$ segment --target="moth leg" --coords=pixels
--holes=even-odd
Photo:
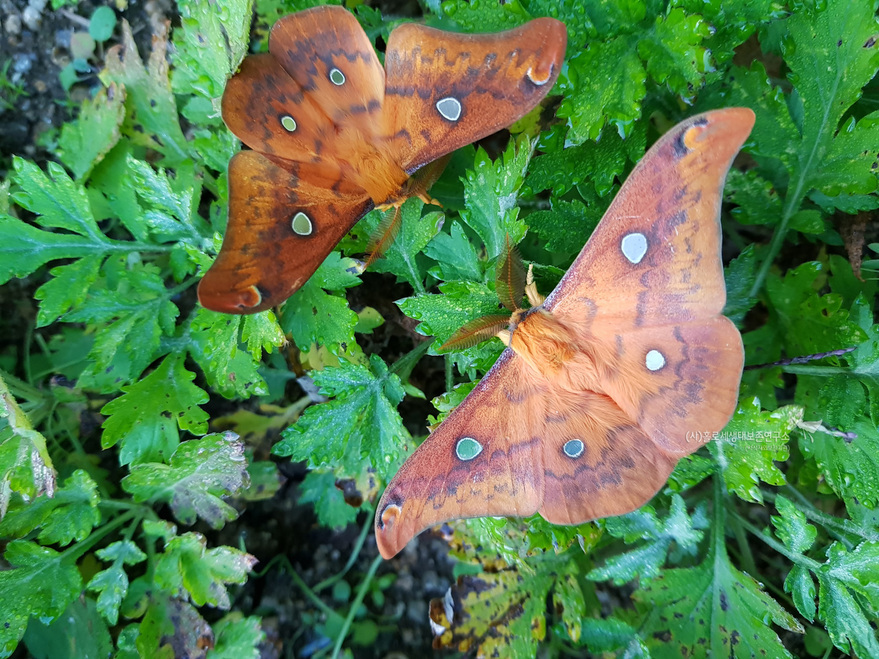
[[[545,299],[546,298],[538,293],[534,280],[533,273],[533,263],[529,265],[527,274],[525,292],[531,306],[536,307],[542,305]]]

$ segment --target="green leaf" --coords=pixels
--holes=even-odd
[[[803,633],[803,627],[773,599],[765,593],[760,584],[751,577],[732,566],[722,547],[715,546],[703,562],[696,567],[671,569],[650,580],[633,597],[650,609],[641,631],[653,657],[705,657],[718,656],[742,658],[756,656],[792,658],[770,626],[771,622],[789,631]]]
[[[432,353],[457,330],[469,321],[484,315],[497,313],[501,307],[495,292],[483,285],[473,282],[447,282],[438,286],[443,295],[426,294],[401,300],[396,303],[406,315],[420,322],[416,330],[423,335],[436,337]],[[454,360],[462,372],[470,372],[470,377],[475,377],[475,370],[485,371],[493,365],[504,348],[499,339],[494,338],[483,343],[452,354]]]
[[[215,99],[221,96],[227,80],[247,53],[249,44],[252,13],[252,0],[235,0],[217,5],[205,0],[183,0],[178,4],[181,20],[180,27],[174,30],[173,37],[175,55],[172,88],[176,94],[195,94],[208,99]],[[213,124],[221,125],[218,115]]]
[[[113,642],[106,624],[99,616],[94,600],[84,597],[73,599],[62,614],[51,621],[36,618],[31,620],[23,639],[30,657],[58,659],[79,659],[95,657],[113,657]]]
[[[314,274],[284,305],[280,323],[285,332],[290,333],[294,343],[302,349],[306,349],[315,343],[324,346],[334,354],[339,355],[348,351],[349,347],[355,345],[354,330],[357,323],[357,314],[350,309],[344,297],[328,294],[325,290],[338,291],[360,284],[360,279],[351,271],[356,268],[353,259],[341,257],[338,252],[332,252]]]
[[[634,121],[640,117],[641,102],[646,93],[647,74],[637,53],[637,39],[625,35],[603,42],[594,43],[568,61],[568,67],[560,76],[558,86],[564,97],[557,113],[559,117],[568,119],[570,127],[567,138],[575,144],[597,139],[606,123],[614,125],[620,133],[628,131]]]
[[[231,606],[226,584],[242,584],[257,561],[255,557],[236,549],[225,546],[208,549],[203,535],[195,533],[172,537],[166,544],[163,552],[156,561],[155,582],[158,587],[176,597],[186,592],[197,606],[209,605],[226,610]]]
[[[55,473],[52,461],[47,448],[45,436],[33,428],[30,420],[10,392],[0,373],[0,446],[0,521],[5,516],[10,500],[11,492],[17,492],[24,500],[39,500],[46,496],[51,497],[55,491]]]
[[[847,653],[851,652],[859,656],[879,656],[879,645],[876,638],[876,632],[871,624],[879,602],[876,585],[879,580],[879,543],[866,542],[849,552],[838,542],[832,544],[827,551],[828,561],[817,573],[819,584],[819,617],[825,624],[831,639],[836,647]]]
[[[638,43],[638,53],[646,65],[647,71],[654,81],[661,84],[666,84],[674,93],[686,98],[692,97],[695,89],[702,85],[704,74],[711,69],[710,53],[701,43],[712,34],[712,27],[698,14],[688,15],[682,7],[672,8],[665,16],[658,16],[652,30],[646,33]]]
[[[525,235],[527,228],[518,217],[519,209],[516,200],[535,146],[525,136],[510,144],[501,158],[493,163],[483,150],[477,150],[473,169],[466,173],[464,190],[466,207],[460,214],[462,220],[470,226],[482,240],[485,246],[488,259],[494,259],[503,251],[507,234],[513,244],[518,244]]]
[[[76,470],[51,497],[43,495],[29,503],[23,503],[11,507],[0,523],[0,536],[21,538],[40,528],[38,539],[45,544],[57,543],[62,546],[69,544],[75,540],[83,541],[100,522],[101,516],[97,507],[100,499],[96,484],[84,470]]]
[[[125,95],[123,89],[114,85],[107,89],[101,89],[94,98],[86,99],[82,104],[77,120],[63,125],[58,143],[58,154],[64,164],[71,170],[78,181],[84,180],[96,165],[120,139],[121,135],[120,127],[123,122],[125,114]],[[99,7],[94,14],[107,10],[112,15],[115,24],[115,13],[108,7]]]
[[[771,517],[772,522],[776,529],[777,534],[787,547],[796,552],[801,553],[807,552],[814,544],[817,534],[817,529],[812,525],[807,523],[805,514],[800,511],[790,500],[781,495],[776,495],[775,506],[780,515]]]
[[[112,8],[105,6],[100,6],[93,12],[89,22],[89,34],[98,42],[102,42],[107,41],[111,37],[117,23],[116,15]]]
[[[227,398],[247,398],[253,395],[261,396],[268,393],[267,384],[257,371],[258,363],[252,355],[240,348],[239,337],[240,329],[245,322],[240,316],[232,316],[199,308],[191,323],[189,352],[204,372],[211,388]]]
[[[879,66],[879,48],[875,39],[879,25],[873,9],[868,3],[851,4],[845,0],[829,0],[811,11],[807,9],[795,12],[787,22],[788,38],[782,43],[786,63],[790,68],[790,77],[802,101],[802,141],[794,178],[802,176],[810,187],[821,185],[823,175],[835,177],[833,169],[840,165],[838,159],[842,146],[836,148],[834,136],[844,113],[861,95],[862,88],[875,74]],[[863,164],[869,167],[869,157],[876,158],[875,138],[871,142],[873,152]],[[853,139],[844,131],[836,139]],[[877,186],[874,179],[872,189]]]
[[[348,474],[361,473],[363,460],[369,460],[380,479],[387,481],[395,472],[405,446],[411,439],[403,424],[396,407],[404,397],[404,390],[397,375],[389,372],[384,362],[376,355],[371,355],[369,366],[341,362],[337,368],[327,368],[312,375],[321,393],[332,400],[308,408],[295,424],[282,433],[283,438],[272,450],[277,455],[288,456],[295,460],[307,460],[310,468],[340,468]]]
[[[535,211],[524,218],[529,225],[545,242],[545,249],[554,254],[561,254],[570,259],[579,252],[599,222],[603,209],[593,206],[587,207],[578,200],[566,201],[552,197],[552,210]]]
[[[846,429],[856,434],[856,438],[850,439],[828,434],[819,430],[804,437],[800,442],[800,447],[804,454],[815,461],[823,479],[848,505],[858,503],[874,509],[879,503],[879,432],[874,424],[864,419],[851,425]]]
[[[123,540],[112,543],[105,548],[97,551],[98,557],[105,561],[112,561],[112,565],[108,568],[97,573],[90,581],[87,586],[88,590],[98,592],[97,609],[110,625],[117,624],[120,605],[128,593],[129,581],[123,565],[134,565],[144,561],[148,558],[131,540]]]
[[[766,289],[771,306],[778,315],[777,324],[784,335],[788,354],[795,356],[811,354],[857,345],[867,338],[859,326],[851,320],[848,310],[844,308],[842,296],[834,293],[819,295],[817,289],[825,282],[826,268],[821,262],[808,262],[788,271],[783,279],[773,275],[767,279]]]
[[[69,233],[52,233],[40,230],[17,219],[9,216],[0,216],[0,284],[8,282],[12,277],[23,278],[50,261],[63,258],[77,258],[104,251],[108,248],[102,239],[93,239]]]
[[[195,435],[201,435],[207,432],[208,414],[198,406],[207,403],[209,399],[208,394],[192,383],[196,375],[185,368],[183,354],[179,353],[166,357],[154,371],[134,384],[123,388],[123,394],[105,405],[101,411],[107,418],[103,424],[102,447],[108,448],[122,442],[119,458],[121,464],[139,464],[147,462],[162,462],[174,453],[180,442],[178,430],[190,432]]]
[[[34,164],[14,156],[13,161],[14,170],[13,181],[16,187],[11,197],[17,204],[39,216],[35,220],[41,227],[63,229],[90,238],[91,242],[109,246],[109,242],[103,236],[93,216],[85,189],[72,181],[61,166],[51,161],[47,164],[47,175]]]
[[[643,131],[638,131],[624,142],[616,132],[609,132],[596,142],[591,141],[575,146],[538,156],[532,161],[525,184],[533,192],[550,189],[557,196],[564,195],[575,186],[586,184],[601,197],[607,196],[614,188],[614,179],[622,176],[627,160],[627,146],[631,144],[633,149],[640,150],[638,157],[643,154],[643,142],[645,135]],[[599,208],[591,209],[591,213],[600,216],[609,204],[609,200]]]
[[[85,302],[90,288],[97,281],[103,257],[99,256],[85,256],[69,264],[55,267],[50,272],[53,278],[46,282],[35,292],[34,297],[41,301],[37,317],[37,327],[43,327],[53,322],[72,309],[80,306]]]
[[[685,503],[679,495],[674,494],[667,520],[660,521],[651,507],[647,506],[624,516],[606,519],[604,523],[607,532],[615,537],[624,539],[627,544],[647,540],[643,544],[631,550],[611,556],[603,566],[594,568],[586,575],[587,579],[598,581],[610,580],[618,585],[640,578],[650,578],[658,576],[674,541],[681,550],[692,552],[702,537],[702,530],[708,525],[702,512],[691,518],[687,513]]]
[[[261,626],[261,618],[254,616],[245,617],[239,612],[232,612],[212,625],[216,640],[214,647],[208,650],[207,659],[257,659],[261,656],[259,647],[266,639],[266,635]]]
[[[59,616],[74,599],[80,595],[82,584],[79,572],[74,562],[62,560],[60,552],[23,540],[14,540],[7,545],[4,557],[13,569],[0,571],[0,599],[3,603],[2,624],[0,624],[0,656],[9,657],[26,630],[28,620],[32,617],[50,620]]]
[[[341,529],[356,520],[358,509],[346,503],[343,493],[335,486],[336,476],[331,472],[310,471],[299,486],[300,492],[300,503],[313,503],[320,525],[334,529]]]
[[[802,419],[803,409],[796,406],[786,406],[771,412],[762,410],[759,399],[752,398],[742,402],[725,429],[718,433],[696,433],[692,440],[709,442],[712,453],[722,468],[722,473],[727,489],[746,501],[762,502],[762,493],[758,485],[760,481],[775,485],[782,485],[786,483],[784,474],[773,462],[786,462],[789,456],[788,438],[790,433]]]
[[[439,231],[424,249],[424,254],[438,263],[429,269],[430,274],[443,281],[481,281],[483,274],[483,268],[473,244],[458,221],[451,224],[450,233]]]
[[[286,341],[284,334],[278,323],[273,312],[264,313],[245,316],[242,326],[242,341],[246,343],[247,349],[255,361],[261,359],[264,351],[269,354],[273,352],[275,348],[281,347]]]
[[[418,257],[433,238],[437,235],[444,220],[444,215],[439,212],[431,212],[422,217],[423,202],[419,199],[413,198],[406,201],[402,208],[402,218],[399,232],[383,256],[373,264],[372,269],[378,272],[386,272],[394,274],[399,280],[408,282],[416,291],[424,291],[424,271],[426,263],[419,263]],[[394,209],[387,212],[393,213]]]
[[[153,149],[165,157],[164,165],[173,166],[189,159],[189,146],[180,127],[177,108],[168,78],[168,66],[166,58],[167,43],[164,34],[157,34],[152,42],[153,48],[147,67],[142,62],[128,24],[123,21],[121,45],[114,47],[107,52],[104,69],[100,78],[107,84],[114,82],[125,89],[126,119],[123,132],[135,143]]]
[[[198,516],[216,530],[238,516],[238,512],[221,498],[237,493],[247,486],[246,461],[243,454],[243,445],[233,433],[211,435],[182,443],[170,458],[170,465],[151,463],[134,465],[129,475],[122,480],[122,488],[131,494],[136,502],[168,503],[177,519],[186,524],[193,524]]]
[[[155,357],[162,337],[173,333],[179,310],[170,297],[158,268],[150,265],[133,266],[120,272],[113,271],[118,266],[125,268],[123,259],[108,259],[103,268],[106,278],[102,283],[104,287],[93,290],[82,305],[66,314],[64,319],[68,322],[84,322],[102,325],[90,354],[91,361],[82,375],[81,385],[94,387],[106,392],[118,390],[120,386],[137,378]]]
[[[463,32],[496,32],[517,27],[532,18],[531,14],[524,8],[519,0],[513,0],[502,3],[497,3],[492,0],[450,0],[442,4],[442,13],[455,22]]]

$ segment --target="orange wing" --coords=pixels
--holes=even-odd
[[[542,306],[584,339],[602,343],[613,356],[604,367],[601,386],[647,433],[671,452],[692,453],[697,432],[721,430],[735,408],[743,358],[742,340],[732,322],[720,315],[726,300],[721,253],[720,209],[725,175],[754,124],[754,112],[742,107],[709,112],[684,121],[662,137],[636,166],[571,268]]]
[[[570,524],[628,512],[642,505],[663,485],[678,458],[699,449],[698,432],[721,431],[735,409],[743,359],[742,340],[732,323],[720,315],[725,296],[720,250],[719,207],[723,181],[732,159],[754,125],[752,111],[734,108],[700,115],[677,126],[648,152],[625,185],[566,276],[541,306],[514,316],[510,347],[477,387],[405,463],[379,503],[375,531],[382,556],[391,557],[419,531],[442,520],[483,515],[529,514],[536,509],[550,522]]]
[[[281,303],[307,280],[346,232],[374,205],[362,190],[325,187],[298,176],[299,163],[287,162],[282,166],[253,151],[242,151],[235,155],[229,164],[229,219],[220,254],[199,283],[198,290],[199,301],[206,308],[222,312],[239,314],[259,312]]]
[[[376,540],[384,558],[395,556],[412,537],[429,527],[450,519],[483,516],[526,516],[538,511],[552,523],[571,524],[631,511],[649,500],[666,480],[676,461],[655,445],[606,395],[582,391],[575,406],[541,375],[508,349],[472,392],[406,461],[383,495],[376,512]]]
[[[386,77],[385,122],[400,163],[408,173],[443,155],[508,126],[529,112],[552,88],[557,78],[564,58],[566,43],[566,28],[562,22],[550,18],[539,18],[515,29],[495,34],[454,34],[414,24],[404,24],[390,34],[385,59]]]

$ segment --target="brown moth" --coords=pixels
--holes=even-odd
[[[483,516],[526,516],[538,512],[551,523],[574,524],[629,512],[646,503],[666,481],[677,461],[702,446],[699,438],[723,428],[735,410],[743,362],[743,343],[735,325],[721,314],[726,296],[721,259],[720,200],[726,173],[754,124],[754,112],[743,107],[708,112],[680,123],[656,143],[635,168],[559,286],[544,300],[531,291],[532,308],[514,311],[509,331],[502,336],[509,346],[479,384],[410,457],[389,484],[376,510],[376,539],[382,556],[390,558],[423,529],[450,519]]]
[[[271,30],[268,54],[248,56],[228,83],[221,102],[225,124],[252,150],[236,153],[229,165],[229,220],[220,254],[198,286],[199,302],[211,310],[240,314],[260,312],[282,302],[302,286],[343,236],[369,209],[398,206],[414,195],[430,201],[425,192],[436,172],[422,179],[409,177],[430,162],[513,123],[534,108],[556,83],[567,43],[565,24],[550,18],[535,19],[516,29],[496,34],[454,34],[410,23],[394,29],[388,40],[384,69],[356,18],[342,7],[324,6],[292,14],[279,20]]]

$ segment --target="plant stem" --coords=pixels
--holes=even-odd
[[[356,613],[363,601],[370,584],[379,566],[383,560],[380,554],[373,561],[364,579],[360,585],[335,643],[331,659],[337,659],[341,650],[342,643],[347,635]]]

